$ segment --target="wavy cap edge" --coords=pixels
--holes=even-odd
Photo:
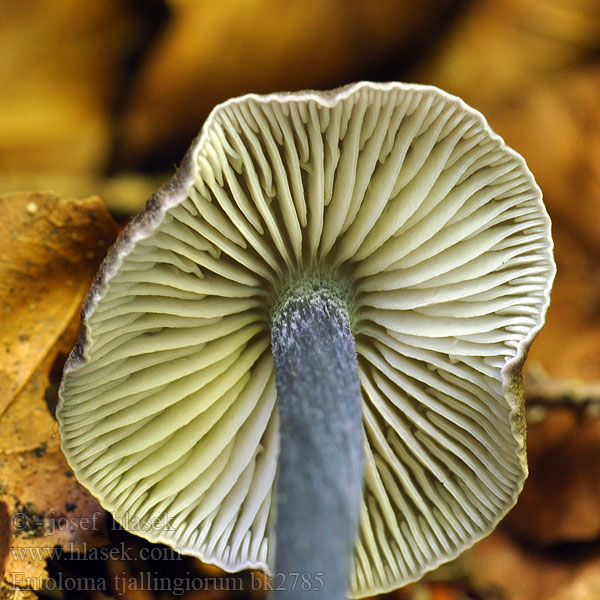
[[[500,148],[517,160],[535,192],[540,215],[544,219],[546,236],[548,243],[545,253],[548,264],[547,278],[537,324],[519,342],[516,355],[503,366],[501,373],[503,394],[511,409],[510,418],[514,437],[518,444],[517,455],[523,470],[521,485],[515,490],[514,499],[490,529],[475,537],[457,552],[429,565],[416,577],[405,581],[405,585],[421,579],[424,574],[454,559],[493,531],[497,525],[516,503],[528,473],[525,445],[526,440],[525,421],[525,400],[521,371],[531,345],[544,324],[550,300],[550,293],[556,272],[556,265],[554,260],[550,218],[543,202],[541,190],[522,156],[506,144],[503,138],[495,132],[481,112],[465,103],[462,99],[435,86],[400,82],[376,82],[363,81],[339,87],[329,91],[309,90],[263,94],[250,93],[230,99],[214,107],[204,123],[199,134],[192,142],[175,174],[150,197],[143,210],[129,222],[102,262],[81,309],[81,325],[76,342],[65,364],[63,375],[76,370],[86,361],[86,350],[89,340],[87,323],[106,291],[107,285],[118,270],[123,260],[133,249],[137,242],[150,236],[163,219],[167,211],[184,200],[197,172],[195,160],[205,141],[207,132],[218,114],[228,106],[245,102],[250,99],[263,103],[313,100],[322,106],[330,108],[362,89],[367,88],[377,91],[388,91],[395,89],[406,91],[432,92],[459,105],[467,113],[475,117],[488,132],[491,138],[499,142]],[[361,590],[348,589],[349,598],[359,598],[374,594],[386,593],[398,588],[396,583]],[[270,572],[267,564],[242,564],[237,570],[256,568]],[[59,391],[58,414],[62,404],[62,381]],[[209,558],[196,554],[199,559]],[[152,541],[163,541],[156,538]]]

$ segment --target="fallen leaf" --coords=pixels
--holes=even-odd
[[[57,557],[57,545],[71,553],[85,553],[89,548],[106,544],[105,527],[106,514],[98,502],[77,483],[61,451],[56,424],[50,412],[44,395],[50,384],[49,375],[52,364],[50,355],[41,363],[27,383],[0,419],[0,501],[9,516],[9,528],[0,533],[0,539],[9,534],[9,547],[3,571],[4,584],[12,589],[39,589],[47,579],[46,560]],[[73,326],[57,346],[64,352],[73,343],[75,331]]]
[[[0,519],[7,519],[7,527],[0,528],[0,565],[2,569],[2,585],[6,593],[16,593],[27,598],[27,590],[41,588],[47,580],[46,560],[56,558],[57,547],[71,553],[84,553],[90,548],[106,543],[105,526],[106,514],[95,499],[77,483],[61,452],[57,426],[50,409],[56,399],[56,385],[64,360],[75,340],[79,323],[79,308],[99,263],[116,234],[117,227],[97,197],[81,201],[62,199],[53,194],[22,194],[0,196],[0,204],[4,217],[0,234],[0,308],[5,319],[0,336],[4,359],[2,367],[8,380],[1,397],[3,412],[0,416]]]
[[[98,197],[80,201],[63,199],[53,194],[37,194],[21,193],[0,196],[0,314],[3,325],[0,331],[0,350],[3,359],[0,365],[0,415],[24,386],[42,360],[49,354],[79,308],[100,262],[117,233],[117,225],[106,211]]]
[[[84,197],[90,190],[94,190],[102,199],[105,207],[114,217],[130,217],[140,212],[151,195],[163,184],[170,179],[173,173],[166,173],[155,175],[147,175],[136,173],[119,174],[111,176],[79,175],[67,175],[60,173],[18,171],[2,175],[2,186],[5,192],[15,192],[30,188],[39,189],[60,189],[62,194],[67,197]]]

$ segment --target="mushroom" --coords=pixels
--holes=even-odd
[[[523,159],[494,134],[479,113],[439,89],[421,85],[360,83],[333,91],[243,96],[220,105],[211,114],[173,179],[156,193],[110,251],[84,304],[80,337],[67,362],[61,384],[58,417],[63,450],[76,476],[127,529],[231,571],[252,568],[282,575],[276,580],[289,598],[317,593],[332,599],[385,592],[415,580],[487,535],[516,501],[527,473],[521,368],[531,342],[542,325],[554,272],[550,223],[539,190]]]

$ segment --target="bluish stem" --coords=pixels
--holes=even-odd
[[[293,288],[274,310],[272,320],[272,343],[276,372],[281,443],[278,470],[276,516],[276,585],[281,589],[277,593],[280,599],[313,598],[341,600],[345,597],[349,580],[352,552],[357,537],[364,468],[361,397],[355,343],[350,327],[348,313],[344,301],[334,290],[318,282]]]

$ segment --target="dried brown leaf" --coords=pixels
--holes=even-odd
[[[24,386],[42,360],[50,353],[78,310],[101,260],[116,236],[117,226],[104,208],[100,199],[92,198],[80,201],[63,199],[53,194],[38,194],[21,193],[0,196],[0,318],[3,323],[0,333],[0,351],[3,356],[0,365],[0,415]]]
[[[4,584],[11,587],[39,589],[47,578],[46,559],[56,557],[55,546],[59,546],[70,552],[84,552],[89,548],[105,544],[105,513],[96,500],[77,483],[62,454],[55,423],[43,394],[49,385],[49,372],[53,362],[45,359],[0,419],[0,437],[2,444],[0,451],[0,501],[6,508],[9,519],[9,529],[0,532],[0,538],[9,535],[9,549],[3,571]],[[72,330],[68,342],[73,343]]]
[[[4,590],[40,589],[47,576],[45,560],[56,555],[55,546],[79,552],[106,542],[104,531],[106,515],[97,502],[76,481],[61,452],[56,425],[50,407],[59,370],[76,337],[80,305],[101,259],[116,236],[117,227],[97,197],[81,201],[63,199],[53,194],[22,194],[0,196],[0,208],[3,218],[0,234],[0,310],[4,320],[0,338],[3,354],[0,425],[0,519],[8,520],[7,527],[0,527],[0,565]]]

